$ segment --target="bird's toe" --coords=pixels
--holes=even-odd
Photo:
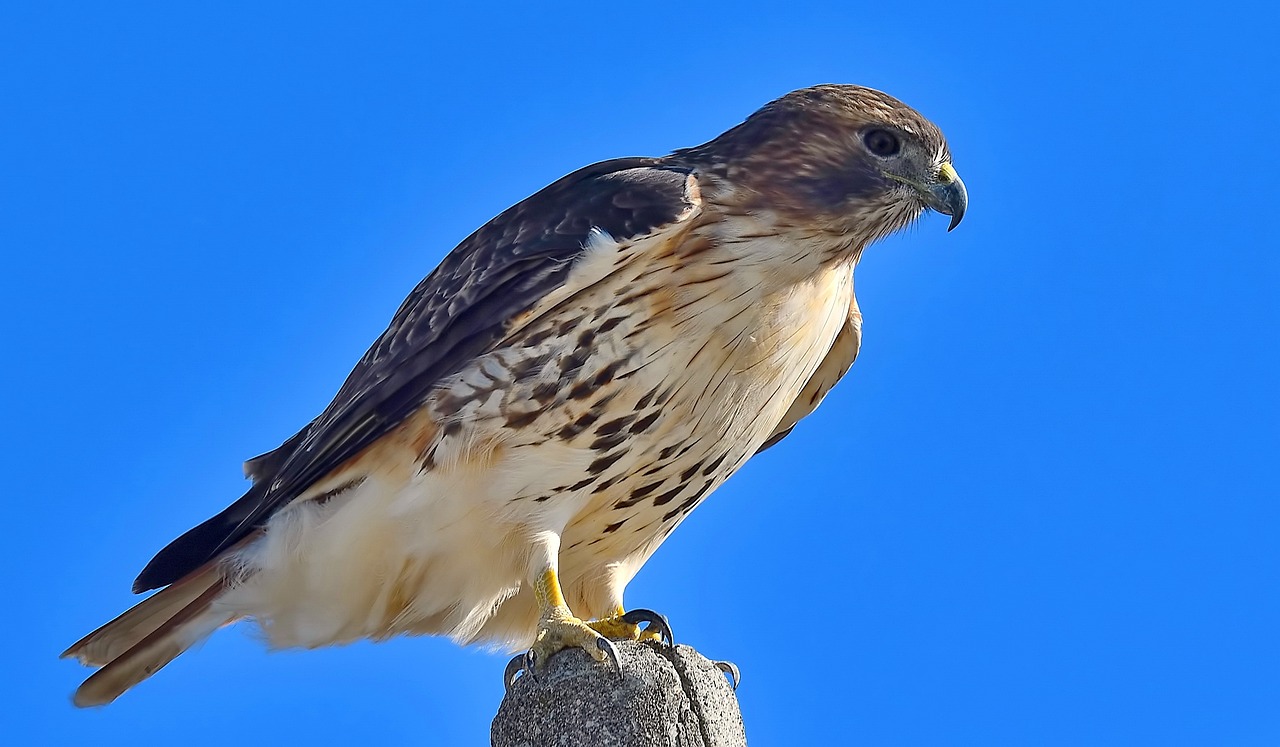
[[[644,624],[645,628],[641,631],[637,637],[642,640],[647,639],[653,640],[670,645],[674,645],[674,639],[672,630],[668,620],[664,615],[648,609],[638,608],[624,614],[619,617],[622,622],[636,626]]]

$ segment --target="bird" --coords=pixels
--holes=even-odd
[[[437,635],[523,653],[518,668],[536,674],[559,651],[580,647],[597,661],[618,663],[612,640],[670,636],[661,615],[623,606],[624,587],[682,520],[752,456],[776,444],[813,411],[854,362],[861,343],[862,316],[854,295],[853,275],[864,248],[933,211],[950,217],[949,231],[963,219],[969,199],[941,131],[917,111],[882,91],[849,84],[823,84],[786,93],[703,145],[674,150],[664,157],[617,157],[574,171],[499,214],[460,243],[416,286],[322,412],[281,446],[244,463],[251,486],[235,503],[165,546],[136,577],[133,592],[160,590],[74,644],[63,655],[97,668],[72,696],[77,707],[106,705],[224,625],[243,620],[257,623],[271,649],[309,648],[403,635]]]

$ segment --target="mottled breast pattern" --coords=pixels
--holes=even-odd
[[[423,457],[424,470],[457,463],[467,450],[501,448],[508,459],[520,459],[520,450],[539,450],[548,442],[566,446],[583,455],[580,471],[554,470],[559,480],[536,483],[506,499],[548,506],[568,499],[582,504],[565,531],[562,544],[569,565],[579,547],[609,559],[649,553],[706,495],[750,457],[770,433],[825,354],[847,315],[851,294],[848,268],[833,268],[834,285],[809,301],[816,322],[794,335],[795,318],[769,323],[767,304],[751,292],[751,276],[736,277],[729,264],[700,254],[715,244],[694,229],[658,244],[598,242],[591,261],[611,264],[599,279],[532,317],[502,345],[445,382],[429,406],[441,426],[441,437]]]

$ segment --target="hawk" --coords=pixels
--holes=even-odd
[[[916,111],[882,92],[850,85],[822,85],[785,94],[712,141],[664,156],[611,159],[573,172],[498,215],[459,244],[413,291],[322,413],[279,447],[245,463],[253,486],[228,508],[171,542],[140,572],[133,591],[161,590],[78,642],[64,653],[98,669],[75,693],[76,706],[105,705],[226,623],[256,620],[271,647],[312,647],[405,634],[446,635],[457,641],[529,650],[521,663],[536,672],[558,650],[581,646],[599,661],[617,657],[608,639],[637,638],[663,622],[650,611],[624,612],[623,588],[682,519],[748,459],[786,436],[848,370],[860,348],[861,316],[854,297],[853,271],[864,248],[934,209],[960,223],[968,201],[942,133]]]

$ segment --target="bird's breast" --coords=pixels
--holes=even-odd
[[[582,274],[590,280],[560,290],[552,306],[531,310],[507,341],[444,383],[429,406],[441,429],[437,441],[423,454],[424,469],[484,469],[491,499],[512,522],[527,523],[533,514],[551,523],[588,520],[599,524],[598,532],[646,513],[644,534],[662,535],[757,450],[771,433],[830,348],[847,315],[852,295],[851,265],[834,262],[783,284],[757,265],[738,266],[720,259],[712,242],[696,237],[649,246],[596,247]]]

